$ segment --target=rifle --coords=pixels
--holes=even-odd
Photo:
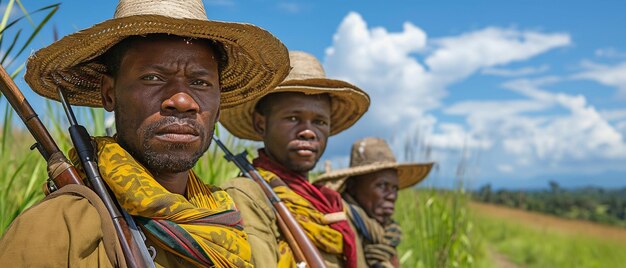
[[[297,267],[306,267],[307,265],[313,268],[326,268],[325,262],[317,248],[308,237],[300,225],[282,201],[276,194],[271,187],[246,158],[246,150],[234,156],[215,134],[212,138],[225,154],[224,157],[227,161],[232,162],[239,168],[243,175],[253,180],[260,186],[272,205],[277,215],[277,219],[278,225],[287,242],[294,253],[297,263]]]
[[[109,194],[106,185],[101,179],[95,159],[95,152],[89,135],[84,127],[77,124],[68,102],[65,98],[62,88],[59,88],[61,99],[71,124],[69,131],[75,148],[80,158],[84,169],[88,177],[88,181],[92,189],[101,199],[110,214],[128,267],[154,267],[151,257],[147,253],[144,243],[138,244],[136,231],[129,228],[129,224],[137,228],[132,220],[128,221],[120,211],[114,200]],[[57,190],[64,186],[71,184],[85,185],[78,172],[61,151],[22,93],[4,68],[0,65],[0,90],[27,127],[36,142],[30,149],[37,148],[41,155],[46,159],[48,167],[48,179],[43,191],[48,194]]]

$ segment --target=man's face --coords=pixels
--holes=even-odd
[[[398,186],[398,178],[396,169],[386,169],[372,173],[353,177],[346,190],[365,211],[371,217],[375,219],[383,225],[389,223],[395,207],[395,202],[397,198]]]
[[[212,49],[202,40],[184,40],[180,38],[150,38],[132,42],[122,58],[116,78],[104,76],[102,87],[103,105],[107,111],[115,111],[117,134],[117,141],[153,173],[176,173],[190,170],[198,159],[208,148],[210,144],[214,126],[218,116],[220,101],[220,87],[217,61]]]
[[[265,150],[269,157],[275,161],[294,171],[306,176],[308,172],[313,168],[325,150],[326,144],[330,131],[330,117],[331,111],[330,100],[327,95],[307,95],[300,93],[276,93],[265,97],[269,99],[265,103],[267,107],[263,116],[255,111],[254,124],[256,130],[263,138]]]

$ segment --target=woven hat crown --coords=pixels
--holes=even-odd
[[[363,166],[376,163],[397,163],[393,153],[388,145],[383,139],[371,137],[369,137],[355,142],[352,147],[350,162],[350,167]]]
[[[201,0],[183,0],[185,1],[177,0],[120,0],[116,9],[114,16],[114,18],[120,18],[138,15],[158,15],[175,18],[186,19],[208,20],[203,4]]]
[[[289,53],[291,66],[292,68],[290,72],[286,78],[284,82],[292,80],[319,79],[326,78],[325,72],[321,64],[313,55],[300,51],[290,51]]]

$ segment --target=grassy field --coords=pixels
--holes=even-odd
[[[468,197],[462,190],[450,191],[440,191],[433,189],[423,189],[401,191],[396,206],[395,218],[403,228],[404,238],[398,249],[402,267],[490,267],[491,260],[487,259],[485,249],[475,225],[469,213],[468,204]]]
[[[473,203],[469,206],[474,213],[474,219],[480,232],[491,248],[504,255],[511,261],[523,267],[623,267],[626,262],[626,229],[580,221],[563,219],[551,216],[491,205],[477,203]]]

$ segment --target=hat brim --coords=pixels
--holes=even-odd
[[[333,171],[320,175],[315,182],[315,184],[322,184],[327,186],[334,190],[341,192],[345,191],[345,184],[348,178],[371,173],[387,169],[395,169],[398,173],[398,185],[399,189],[404,189],[412,186],[424,180],[430,172],[434,164],[431,162],[429,163],[376,163],[354,167]]]
[[[349,83],[343,81],[331,79],[315,78],[316,79],[289,80],[282,83],[277,87],[266,94],[267,95],[282,92],[300,92],[308,95],[325,94],[329,94],[331,98],[331,120],[330,125],[331,127],[330,136],[337,134],[353,125],[368,110],[370,100],[368,95],[363,91],[357,87]],[[253,117],[255,106],[262,97],[260,97],[252,101],[248,102],[230,109],[223,110],[220,116],[220,121],[225,128],[232,134],[237,137],[261,142],[262,138],[253,128]]]
[[[91,62],[125,37],[159,33],[213,40],[223,45],[226,53],[227,60],[220,73],[220,83],[222,88],[221,107],[228,108],[258,97],[279,84],[289,72],[289,58],[287,49],[279,40],[270,33],[258,27],[248,24],[191,19],[181,19],[156,15],[138,15],[108,20],[68,36],[40,50],[30,57],[27,64],[26,81],[35,92],[47,98],[58,100],[57,86],[63,86],[71,104],[84,106],[101,107],[100,82],[103,72],[102,66]]]

